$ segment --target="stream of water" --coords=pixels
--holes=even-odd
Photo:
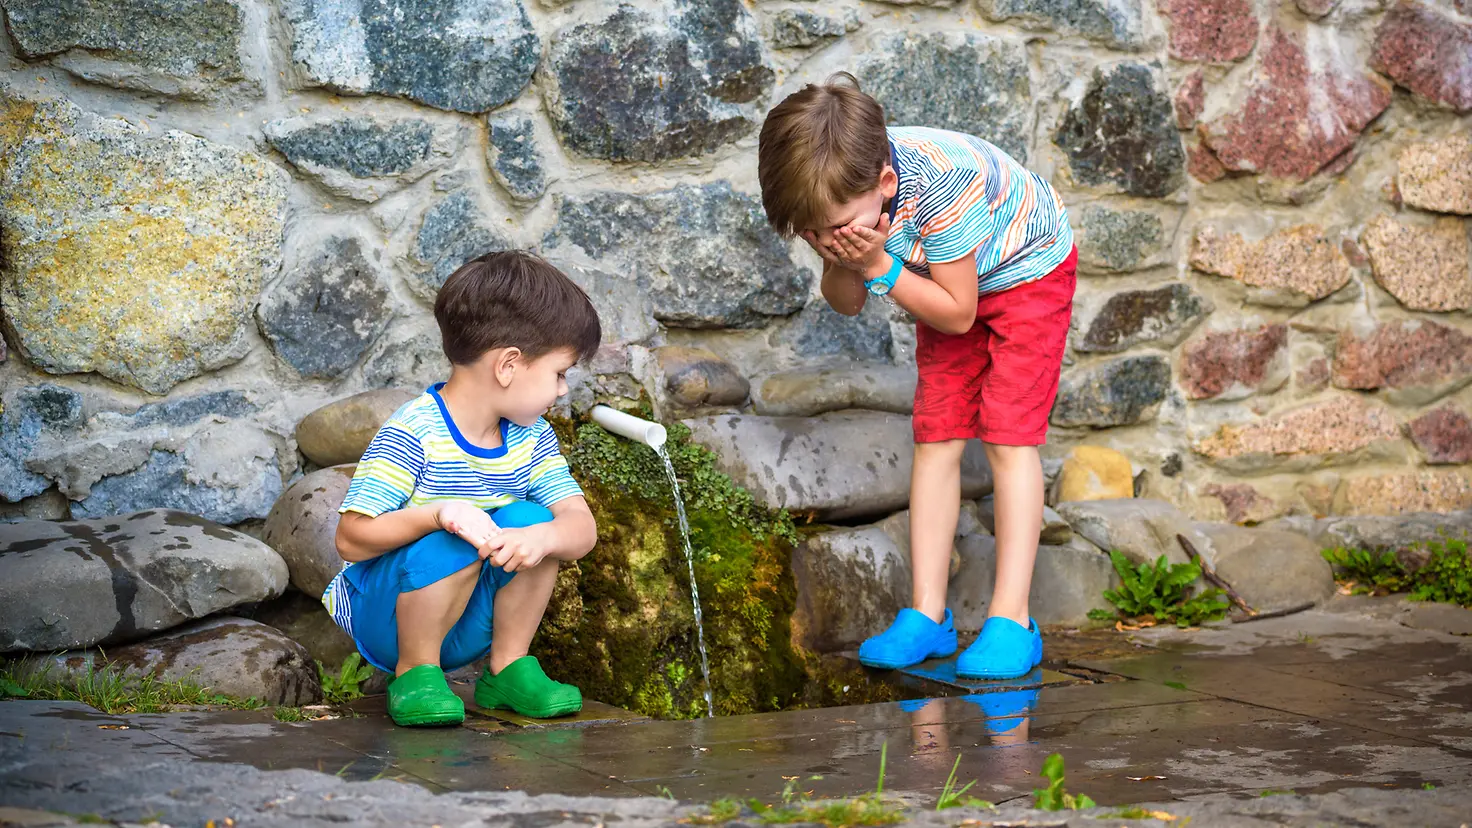
[[[691,543],[689,526],[677,477],[672,460],[662,445],[656,452],[663,462],[672,489],[682,541],[683,550],[689,573],[690,587],[697,633],[697,641],[704,684],[704,698],[707,717],[713,716],[713,700],[707,651],[704,639],[702,611],[693,563],[693,551]]]

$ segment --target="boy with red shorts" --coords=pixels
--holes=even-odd
[[[838,313],[857,315],[870,295],[887,296],[916,318],[918,378],[913,417],[915,452],[911,487],[912,608],[903,609],[888,629],[862,643],[859,660],[871,666],[894,669],[956,652],[956,633],[946,601],[948,563],[960,509],[960,462],[966,439],[982,440],[995,480],[997,574],[981,637],[957,660],[958,674],[968,678],[1013,678],[1029,673],[1041,660],[1041,637],[1029,614],[1028,599],[1042,516],[1043,482],[1038,446],[1044,443],[1070,324],[1077,258],[1064,205],[1049,185],[992,144],[971,136],[937,129],[885,126],[882,107],[844,73],[822,85],[810,85],[786,98],[769,113],[760,135],[759,176],[768,221],[783,235],[799,235],[825,259],[821,293]]]

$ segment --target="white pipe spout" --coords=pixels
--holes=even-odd
[[[668,435],[665,427],[661,424],[630,415],[604,405],[597,405],[591,411],[592,420],[607,431],[645,445],[657,451],[665,444]]]

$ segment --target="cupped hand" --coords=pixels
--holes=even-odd
[[[502,531],[485,511],[467,501],[456,500],[443,503],[435,513],[436,521],[441,528],[465,540],[478,548],[483,546]]]
[[[878,225],[874,228],[851,224],[836,230],[834,236],[834,245],[839,263],[845,267],[863,274],[867,277],[882,275],[882,271],[887,269],[887,255],[883,247],[889,235],[890,224],[887,214],[881,214]]]

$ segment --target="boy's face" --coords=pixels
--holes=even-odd
[[[886,164],[883,169],[878,184],[875,188],[844,203],[830,206],[822,227],[808,228],[818,244],[831,250],[834,239],[834,231],[845,226],[861,226],[870,230],[877,226],[886,200],[893,197],[897,190],[897,176],[892,167]]]
[[[508,410],[502,414],[518,425],[529,428],[561,397],[569,392],[565,374],[576,362],[577,356],[570,348],[550,352],[534,359],[518,358],[517,365],[507,389]]]

